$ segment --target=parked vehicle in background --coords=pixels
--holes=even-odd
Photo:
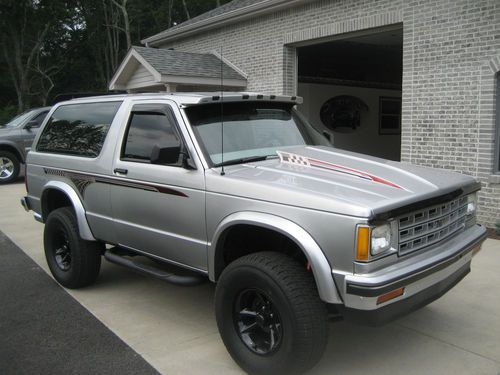
[[[25,162],[27,152],[28,152],[39,129],[51,107],[43,107],[31,109],[15,117],[5,125],[0,125],[0,184],[8,183],[16,180],[19,176],[21,163]]]
[[[36,140],[27,160],[27,196],[20,201],[26,209],[35,211],[35,218],[44,223],[45,256],[54,279],[67,288],[80,288],[94,283],[100,271],[101,258],[178,285],[192,285],[207,279],[216,282],[215,313],[220,334],[234,361],[251,374],[288,374],[305,372],[321,358],[328,339],[328,312],[365,324],[381,324],[426,305],[445,293],[469,273],[473,251],[478,251],[486,235],[485,227],[476,224],[476,194],[481,185],[471,176],[380,159],[333,148],[294,108],[301,98],[247,93],[202,94],[198,93],[108,96],[73,100],[55,105]],[[164,264],[176,265],[182,271],[166,272]],[[360,348],[361,355],[371,348]]]

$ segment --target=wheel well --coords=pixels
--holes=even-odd
[[[42,200],[42,216],[45,220],[52,211],[59,208],[64,207],[73,207],[72,203],[69,197],[65,193],[60,190],[56,189],[48,189],[43,193]]]
[[[295,259],[306,267],[308,261],[305,255],[299,246],[295,242],[285,235],[274,230],[254,225],[238,224],[226,230],[219,239],[215,259],[215,279],[217,280],[225,267],[236,259],[249,254],[261,251],[273,251],[283,253]]]
[[[6,151],[10,152],[15,155],[20,163],[24,163],[23,157],[22,156],[18,150],[14,147],[10,145],[6,144],[0,144],[0,151]]]

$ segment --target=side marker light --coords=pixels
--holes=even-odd
[[[404,294],[404,287],[402,287],[397,289],[380,296],[377,299],[377,305],[381,304],[398,297]]]

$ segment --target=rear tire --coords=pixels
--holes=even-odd
[[[8,151],[0,151],[0,184],[6,184],[14,181],[18,178],[20,171],[20,162],[16,156],[12,153]]]
[[[223,272],[218,282],[215,299],[218,328],[225,345],[233,359],[246,371],[251,374],[293,374],[302,373],[313,367],[320,359],[327,344],[328,334],[327,308],[320,299],[312,275],[300,264],[284,254],[269,252],[261,252],[244,256],[231,263]]]
[[[46,260],[53,276],[63,287],[74,289],[84,287],[94,283],[98,276],[100,270],[101,260],[101,256],[104,246],[101,242],[86,241],[80,238],[78,228],[77,221],[73,209],[68,207],[63,207],[55,210],[49,214],[45,224],[44,233],[44,244]]]

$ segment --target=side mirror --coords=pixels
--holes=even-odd
[[[161,147],[157,145],[154,146],[151,153],[150,160],[152,164],[174,164],[179,161],[179,157],[181,153],[181,145],[179,141],[172,141],[164,147]]]
[[[37,127],[38,124],[37,121],[33,120],[31,121],[29,121],[26,125],[25,123],[24,129],[27,130],[31,130],[31,128],[36,127]]]

